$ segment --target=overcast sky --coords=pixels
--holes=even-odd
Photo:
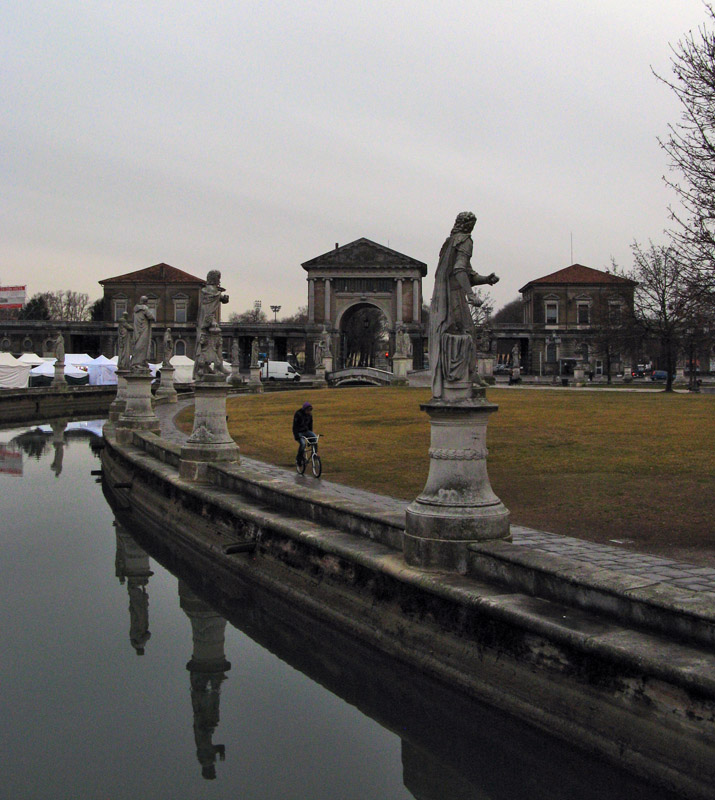
[[[2,132],[2,251],[0,285],[27,284],[28,294],[69,287],[99,297],[98,280],[164,262],[201,277],[218,267],[231,297],[229,312],[249,309],[255,299],[282,306],[281,316],[308,302],[302,262],[363,236],[428,263],[425,296],[430,297],[437,254],[459,210],[476,212],[474,267],[502,278],[491,291],[496,308],[513,298],[525,282],[569,265],[573,261],[604,270],[613,258],[630,268],[632,240],[663,242],[673,196],[661,180],[669,165],[657,141],[681,115],[674,96],[650,71],[670,77],[670,46],[706,20],[701,0],[511,0],[374,1],[252,0],[184,2],[10,0],[0,9]]]

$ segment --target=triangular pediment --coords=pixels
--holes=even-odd
[[[98,281],[101,285],[117,283],[134,283],[138,282],[145,283],[194,283],[205,284],[205,280],[201,278],[191,275],[184,271],[164,263],[160,263],[149,267],[118,276]]]
[[[397,268],[418,269],[422,275],[426,275],[428,265],[402,253],[363,237],[359,239],[342,246],[337,246],[332,250],[303,263],[302,267],[307,271],[319,270],[324,268],[333,270],[337,267],[354,268]]]

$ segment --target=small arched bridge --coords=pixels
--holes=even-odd
[[[337,387],[343,385],[376,385],[380,386],[389,385],[401,382],[392,372],[371,367],[355,367],[335,371],[327,374],[326,378],[330,386]]]

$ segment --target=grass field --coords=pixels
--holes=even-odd
[[[587,392],[492,389],[487,398],[500,406],[490,418],[488,433],[488,469],[493,489],[511,511],[512,522],[600,542],[625,539],[632,548],[715,565],[715,396],[626,392]],[[314,405],[315,430],[320,433],[325,478],[396,497],[412,499],[422,490],[428,469],[429,421],[418,405],[430,399],[428,389],[352,388],[348,389],[237,396],[228,401],[229,428],[244,454],[292,469],[297,448],[291,436],[292,413],[307,397]],[[179,418],[190,431],[192,409],[186,409]]]

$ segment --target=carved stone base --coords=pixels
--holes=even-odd
[[[392,360],[393,374],[398,380],[406,382],[407,378],[407,365],[408,359],[403,355],[394,355]]]
[[[117,370],[117,391],[115,397],[110,406],[108,416],[109,421],[116,424],[126,407],[127,385],[126,378],[127,370]]]
[[[64,363],[55,362],[54,367],[54,373],[53,380],[51,385],[53,389],[67,389],[68,385],[65,379],[64,368]]]
[[[198,482],[206,481],[207,464],[215,462],[233,462],[239,460],[239,449],[228,432],[226,416],[226,397],[229,389],[223,374],[205,375],[195,386],[195,411],[193,432],[181,449],[181,459],[179,473],[182,478]]]
[[[161,381],[156,393],[156,398],[166,398],[169,403],[177,403],[177,393],[174,387],[174,378],[175,368],[172,366],[161,366]]]
[[[444,570],[466,573],[467,547],[471,542],[495,539],[510,539],[509,512],[492,490],[487,473],[486,433],[488,416],[499,408],[478,396],[458,403],[447,403],[434,400],[420,407],[430,415],[431,431],[430,466],[426,485],[419,497],[408,506],[406,513],[406,532],[402,543],[406,563],[425,569]]]
[[[315,378],[316,382],[322,383],[326,383],[326,370],[325,365],[321,363],[320,365],[316,366],[315,371]]]
[[[125,372],[126,390],[126,406],[116,422],[117,438],[120,443],[130,442],[134,431],[148,431],[160,434],[160,423],[153,410],[151,391],[152,376],[148,370],[138,370]]]
[[[228,383],[233,386],[241,385],[244,381],[243,377],[239,371],[239,364],[234,362],[231,366],[231,371],[230,375],[228,379]]]

